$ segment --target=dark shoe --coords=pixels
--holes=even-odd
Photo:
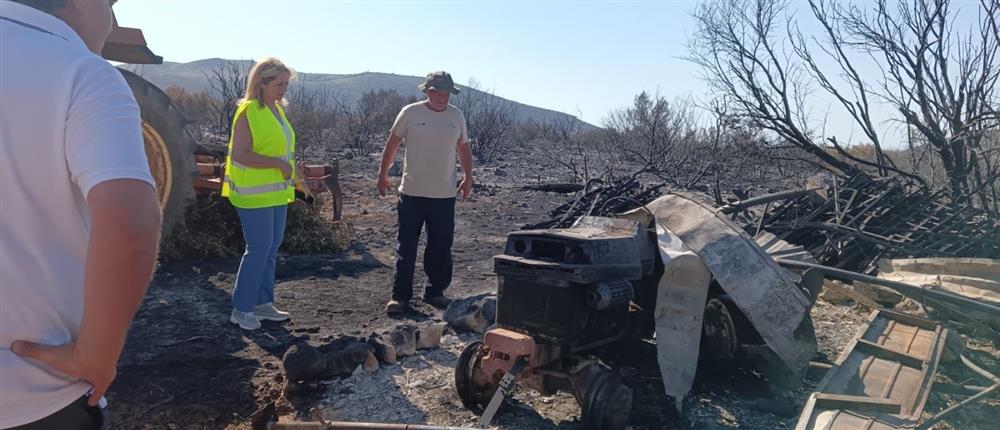
[[[430,297],[424,297],[424,302],[434,307],[440,309],[446,309],[453,300],[443,295],[440,296]]]
[[[386,304],[385,309],[386,312],[391,315],[404,313],[407,309],[409,307],[407,302],[393,299]]]

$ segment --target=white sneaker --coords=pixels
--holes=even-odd
[[[236,324],[241,328],[247,330],[255,330],[260,328],[261,324],[255,316],[253,312],[243,312],[233,309],[229,320],[231,323]]]
[[[288,320],[290,317],[290,313],[276,309],[273,305],[273,303],[266,303],[261,305],[256,306],[253,312],[257,319],[262,320],[282,322]]]

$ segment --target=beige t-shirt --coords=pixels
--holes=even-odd
[[[459,109],[449,104],[444,112],[434,112],[422,101],[405,106],[400,112],[390,132],[398,137],[402,138],[405,149],[402,180],[399,192],[408,196],[438,198],[454,198],[456,194],[456,164],[457,144],[460,138],[465,140],[467,133],[465,117]]]

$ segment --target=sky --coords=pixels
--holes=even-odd
[[[694,29],[689,14],[695,2],[477,1],[422,1],[238,0],[123,0],[114,7],[120,25],[141,28],[151,49],[167,61],[184,62],[208,58],[254,59],[273,54],[300,72],[347,74],[369,71],[421,76],[432,70],[448,70],[460,85],[474,76],[484,89],[519,102],[573,114],[598,125],[610,110],[628,105],[638,92],[645,90],[669,96],[701,93],[704,89],[693,66],[679,57],[686,55],[686,35]]]
[[[167,61],[186,62],[209,58],[256,59],[273,54],[298,71],[312,73],[353,74],[367,71],[422,76],[433,70],[448,70],[460,85],[475,77],[483,89],[514,101],[571,114],[599,126],[610,111],[628,106],[640,91],[656,93],[670,99],[703,99],[708,89],[699,76],[699,68],[683,58],[688,55],[687,42],[697,26],[691,15],[697,1],[517,1],[417,1],[253,0],[122,0],[114,6],[119,25],[141,28],[151,49]],[[838,112],[831,98],[819,93],[814,108],[818,117],[826,117],[826,128],[844,143],[861,137],[846,115]],[[803,32],[816,32],[816,25],[810,15],[797,20]],[[975,2],[958,0],[958,6],[974,9]],[[792,0],[792,8],[807,8],[803,0]]]

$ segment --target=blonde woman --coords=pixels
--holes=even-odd
[[[230,322],[246,330],[259,329],[261,320],[282,321],[289,319],[289,313],[274,308],[274,284],[277,251],[282,241],[285,226],[287,205],[294,201],[295,147],[295,133],[283,110],[285,95],[294,72],[276,58],[269,57],[257,62],[249,72],[245,95],[237,104],[233,122],[222,192],[223,196],[228,197],[239,215],[246,244],[246,249],[240,265],[233,295]]]

